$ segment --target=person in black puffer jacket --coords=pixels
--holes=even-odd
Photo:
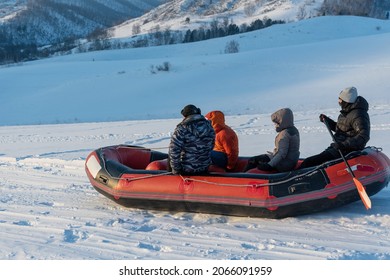
[[[320,121],[328,124],[331,130],[335,132],[334,135],[336,141],[329,146],[326,150],[319,154],[306,158],[299,167],[304,168],[318,165],[327,161],[341,158],[339,150],[344,154],[347,154],[354,151],[363,150],[370,138],[370,120],[368,112],[369,106],[367,101],[362,96],[358,96],[357,89],[354,87],[348,87],[341,91],[339,97],[339,104],[341,108],[337,123],[322,113],[320,116]]]
[[[168,170],[174,174],[189,175],[199,175],[206,174],[211,163],[211,151],[213,150],[215,141],[215,133],[210,121],[205,118],[201,113],[202,110],[191,104],[184,107],[181,113],[184,117],[183,121],[178,124],[172,135],[168,155]]]

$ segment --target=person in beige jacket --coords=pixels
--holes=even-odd
[[[256,168],[265,171],[270,171],[285,172],[294,169],[299,159],[300,154],[299,150],[300,146],[300,137],[298,129],[294,125],[294,119],[292,110],[288,108],[284,108],[274,112],[271,116],[271,121],[275,124],[275,128],[278,133],[275,139],[275,147],[273,152],[268,152],[268,154],[264,154],[250,158],[247,166],[245,170]]]

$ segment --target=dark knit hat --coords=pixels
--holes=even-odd
[[[185,117],[187,117],[194,114],[201,114],[201,110],[195,106],[191,104],[188,104],[190,105],[186,105],[181,111],[181,114]]]

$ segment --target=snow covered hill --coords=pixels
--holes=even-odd
[[[64,56],[0,68],[0,99],[2,106],[0,113],[0,125],[32,124],[107,121],[160,118],[175,118],[177,111],[170,108],[179,108],[188,103],[195,103],[207,110],[217,107],[229,114],[256,113],[268,113],[280,106],[290,106],[295,110],[306,110],[332,107],[334,103],[334,92],[352,83],[364,93],[376,94],[371,104],[382,104],[388,102],[389,85],[382,82],[390,75],[388,66],[390,21],[345,16],[341,17],[321,17],[288,24],[276,25],[254,32],[194,43],[145,48],[104,51]],[[224,53],[226,45],[233,40],[239,44],[239,54]],[[166,62],[170,64],[170,71],[154,71]],[[294,103],[297,95],[306,102]],[[318,103],[316,98],[321,98],[322,102]]]
[[[103,29],[107,28],[131,18],[137,17],[167,1],[168,0],[97,0],[93,1],[87,0],[36,0],[32,1],[7,1],[0,5],[0,35],[3,35],[2,40],[6,39],[5,43],[12,45],[35,45],[39,47],[46,45],[65,43],[77,39],[88,37],[93,32],[98,29]]]
[[[0,2],[0,24],[4,21],[6,21],[13,17],[19,12],[23,10],[26,6],[27,0],[5,0]]]
[[[232,22],[239,26],[243,24],[249,24],[257,19],[271,18],[272,20],[295,21],[318,16],[319,10],[324,0],[271,0],[273,1],[261,0],[256,1],[248,0],[172,0],[163,5],[159,6],[148,13],[138,18],[132,19],[117,26],[112,29],[115,38],[122,38],[134,35],[154,32],[157,26],[161,30],[178,30],[197,29],[201,27],[207,26],[214,21],[223,21]]]

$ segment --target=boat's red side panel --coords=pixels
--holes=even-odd
[[[242,175],[238,173],[211,174],[207,176],[182,176],[169,174],[165,172],[144,170],[150,161],[151,151],[147,149],[137,148],[126,146],[112,146],[92,152],[88,157],[86,163],[87,174],[92,184],[98,191],[123,204],[135,205],[139,207],[162,209],[175,209],[175,205],[180,209],[187,209],[193,211],[227,214],[238,214],[243,215],[247,212],[251,215],[277,218],[310,213],[340,206],[359,200],[356,188],[344,162],[331,165],[323,170],[317,171],[316,176],[310,175],[294,172],[280,176],[252,174]],[[368,149],[365,153],[348,161],[356,177],[366,188],[368,194],[373,195],[387,185],[390,179],[390,161],[386,155],[374,149]],[[105,167],[111,161],[118,162],[128,167],[119,168],[118,177],[111,176]],[[322,180],[321,186],[318,178]],[[220,213],[217,206],[221,207]]]

